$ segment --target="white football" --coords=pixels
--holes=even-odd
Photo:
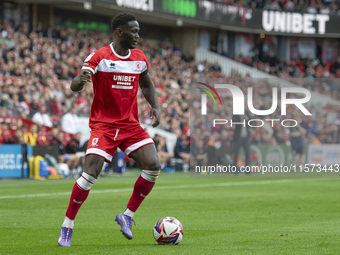
[[[170,217],[164,217],[157,221],[153,229],[153,234],[155,239],[158,243],[159,244],[172,244],[176,245],[180,243],[183,237],[183,228],[181,223],[176,218]]]

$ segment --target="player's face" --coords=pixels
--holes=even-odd
[[[139,23],[136,21],[130,21],[124,29],[123,32],[123,36],[122,43],[130,49],[133,49],[137,47],[139,36],[139,30],[140,32]]]

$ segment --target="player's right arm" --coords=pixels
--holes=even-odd
[[[83,66],[78,76],[75,77],[72,81],[71,86],[71,90],[75,92],[82,90],[85,85],[89,82],[91,82],[91,78],[96,72],[96,68],[99,63],[101,59],[100,54],[98,51],[93,51],[84,61]]]
[[[89,82],[91,82],[92,72],[88,70],[84,69],[82,69],[79,74],[79,75],[75,77],[72,81],[71,86],[71,90],[75,92],[82,90],[85,85]]]

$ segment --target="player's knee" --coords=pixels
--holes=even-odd
[[[87,171],[83,171],[86,173],[90,176],[97,179],[99,174],[98,175],[96,171],[92,169],[93,170],[89,169],[85,170]]]
[[[91,154],[86,156],[85,164],[85,168],[84,172],[97,179],[101,171],[103,166],[104,160],[102,157],[95,155],[94,155]]]
[[[147,164],[142,168],[145,169],[153,171],[156,171],[161,169],[161,167],[160,162],[159,162],[155,161],[157,162],[151,162]]]
[[[151,169],[150,167],[150,170],[159,171],[161,168],[160,162],[157,162],[153,164],[152,167]]]
[[[83,190],[90,190],[92,185],[93,185],[96,180],[97,179],[92,176],[84,172],[83,172],[80,178],[78,178],[77,183]]]
[[[156,182],[157,179],[160,173],[160,170],[143,170],[141,176],[142,177],[147,180],[151,182]]]
[[[97,168],[92,165],[88,166],[85,165],[85,167],[84,172],[93,177],[97,179],[100,173],[101,169]]]

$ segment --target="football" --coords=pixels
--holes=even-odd
[[[153,229],[153,234],[155,239],[158,243],[159,244],[172,244],[176,245],[180,243],[183,237],[183,229],[182,225],[178,219],[171,217],[164,217],[157,221]]]

